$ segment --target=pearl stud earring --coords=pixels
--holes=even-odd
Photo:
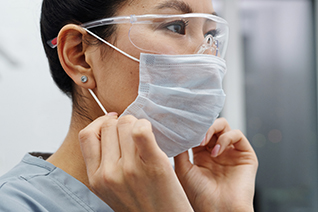
[[[88,79],[87,76],[82,76],[81,79],[82,82],[85,83],[89,80]]]

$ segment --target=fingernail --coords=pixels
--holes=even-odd
[[[200,145],[201,146],[205,146],[206,138],[206,136],[205,136]]]
[[[213,157],[217,157],[220,151],[221,146],[219,145],[221,144],[217,144],[217,146],[216,144],[211,153],[212,158]]]
[[[119,115],[115,112],[110,112],[106,114],[109,116],[117,116]]]

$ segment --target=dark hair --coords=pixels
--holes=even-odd
[[[52,49],[46,42],[56,37],[62,27],[70,23],[79,24],[98,19],[115,16],[117,10],[128,0],[43,0],[40,23],[42,41],[49,64],[50,69],[53,79],[59,88],[69,97],[74,97],[73,81],[65,72],[62,67],[59,60],[56,48]],[[106,39],[114,33],[115,27],[111,24],[110,26],[100,27],[92,30],[93,32]]]

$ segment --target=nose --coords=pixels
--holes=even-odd
[[[218,41],[214,39],[212,35],[207,35],[204,39],[203,41],[198,47],[195,52],[197,54],[211,54],[217,56],[218,54]]]

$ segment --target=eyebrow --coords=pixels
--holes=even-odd
[[[174,9],[183,13],[193,13],[193,11],[191,7],[186,3],[182,1],[176,0],[167,0],[167,1],[160,4],[155,7],[158,10],[167,8]],[[218,16],[216,12],[212,12],[211,14],[217,16]]]
[[[170,1],[172,0],[168,0],[168,1],[162,3],[156,6],[155,8],[159,10],[162,9],[169,8],[174,9],[183,13],[191,13],[193,12],[190,6],[186,3],[182,1],[176,0]]]

